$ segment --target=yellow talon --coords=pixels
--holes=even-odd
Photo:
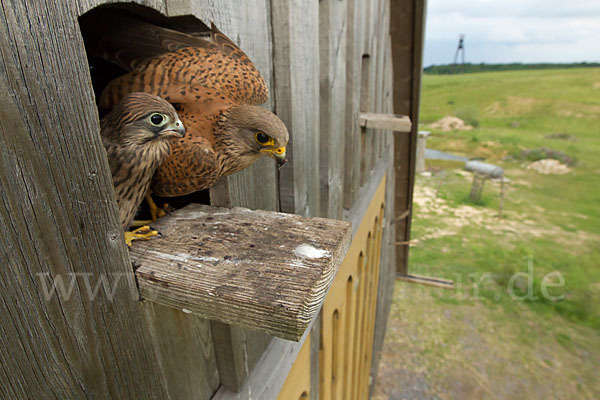
[[[133,231],[126,231],[124,234],[125,241],[128,246],[131,247],[132,241],[135,240],[149,240],[151,237],[159,235],[159,232],[154,230],[148,226],[143,226]]]
[[[157,206],[155,202],[153,200],[149,192],[145,195],[145,198],[149,206],[151,215],[151,221],[154,222],[159,218],[164,216],[167,215],[165,211]]]
[[[151,219],[147,220],[133,220],[129,227],[139,227],[150,224],[154,222],[159,218],[167,215],[167,210],[169,210],[169,205],[165,203],[162,208],[158,207],[152,198],[149,192],[145,195],[145,199],[149,206],[149,210],[151,215]]]

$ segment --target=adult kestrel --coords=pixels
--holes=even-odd
[[[185,134],[185,128],[176,111],[170,103],[159,97],[146,93],[135,92],[127,95],[101,120],[101,131],[102,141],[106,151],[114,184],[114,189],[119,211],[120,220],[124,231],[129,227],[143,198],[148,191],[153,176],[156,170],[160,165],[170,154],[170,138],[182,138]],[[136,233],[126,232],[126,242],[130,245],[132,238],[136,237]]]
[[[259,106],[268,99],[268,90],[264,80],[249,58],[228,38],[212,25],[209,39],[198,37],[161,27],[125,16],[112,16],[99,19],[100,29],[93,29],[93,23],[83,22],[93,32],[85,34],[89,49],[97,55],[126,69],[128,73],[110,82],[101,95],[99,107],[109,109],[128,93],[136,91],[148,92],[163,97],[174,105],[188,132],[185,138],[172,141],[171,154],[158,169],[151,184],[151,190],[159,196],[180,196],[211,187],[220,177],[245,169],[263,155],[272,156],[280,166],[285,162],[286,147],[289,137],[286,127],[276,115]]]

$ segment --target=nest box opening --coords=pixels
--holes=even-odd
[[[162,233],[162,237],[132,243],[129,254],[135,266],[135,274],[141,299],[225,323],[263,331],[271,335],[298,341],[318,312],[348,248],[352,234],[351,223],[319,218],[305,218],[291,214],[235,208],[209,207],[209,194],[206,190],[185,196],[155,199],[160,207],[166,201],[177,209],[171,214],[152,223],[152,227]],[[206,25],[192,16],[169,18],[150,8],[138,5],[118,3],[98,7],[81,16],[79,22],[86,50],[94,93],[98,105],[115,103],[102,98],[102,94],[112,80],[130,72],[150,58],[172,51],[174,41],[153,29],[141,30],[135,20],[196,36],[206,36],[211,32]],[[138,219],[147,219],[148,207],[143,201],[142,213],[137,215]],[[145,88],[153,86],[144,81],[135,88]],[[98,107],[101,118],[109,111]],[[116,101],[122,92],[116,92],[110,99]],[[165,76],[157,74],[157,82]],[[189,45],[184,40],[181,49]]]
[[[172,17],[167,17],[152,8],[132,3],[112,3],[94,8],[81,16],[78,21],[84,42],[95,99],[98,106],[101,95],[103,91],[111,81],[127,73],[127,69],[122,64],[126,62],[126,56],[119,60],[119,53],[108,55],[103,47],[108,44],[103,42],[103,37],[111,22],[124,18],[133,18],[195,36],[205,37],[209,34],[210,28],[200,20],[191,15]],[[176,197],[162,197],[153,195],[154,200],[161,207],[168,203],[171,208],[178,209],[191,203],[210,204],[209,190],[202,190],[188,195]],[[136,218],[144,220],[149,219],[150,215],[148,206],[144,200]],[[110,111],[98,107],[100,119]],[[146,37],[142,40],[147,42],[156,39]],[[173,104],[176,109],[178,104]]]

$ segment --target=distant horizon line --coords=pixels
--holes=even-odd
[[[563,65],[586,64],[598,64],[600,67],[600,60],[598,61],[585,61],[563,62],[521,62],[517,61],[507,62],[465,62],[464,65]],[[441,66],[462,65],[459,63],[442,63],[440,64],[435,64],[423,65],[423,68],[426,68],[436,66]]]

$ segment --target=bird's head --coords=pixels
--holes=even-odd
[[[219,123],[221,130],[221,143],[228,153],[237,157],[244,165],[236,166],[236,170],[246,167],[263,155],[269,156],[276,160],[279,168],[286,162],[286,148],[289,138],[289,134],[285,125],[275,114],[261,107],[245,105],[232,107],[224,113]]]
[[[185,128],[178,116],[176,111],[170,103],[159,97],[148,93],[134,92],[124,97],[102,121],[102,131],[105,127],[112,127],[109,134],[113,136],[112,139],[124,145],[140,146],[154,141],[167,139],[172,137],[179,138],[185,136]]]

